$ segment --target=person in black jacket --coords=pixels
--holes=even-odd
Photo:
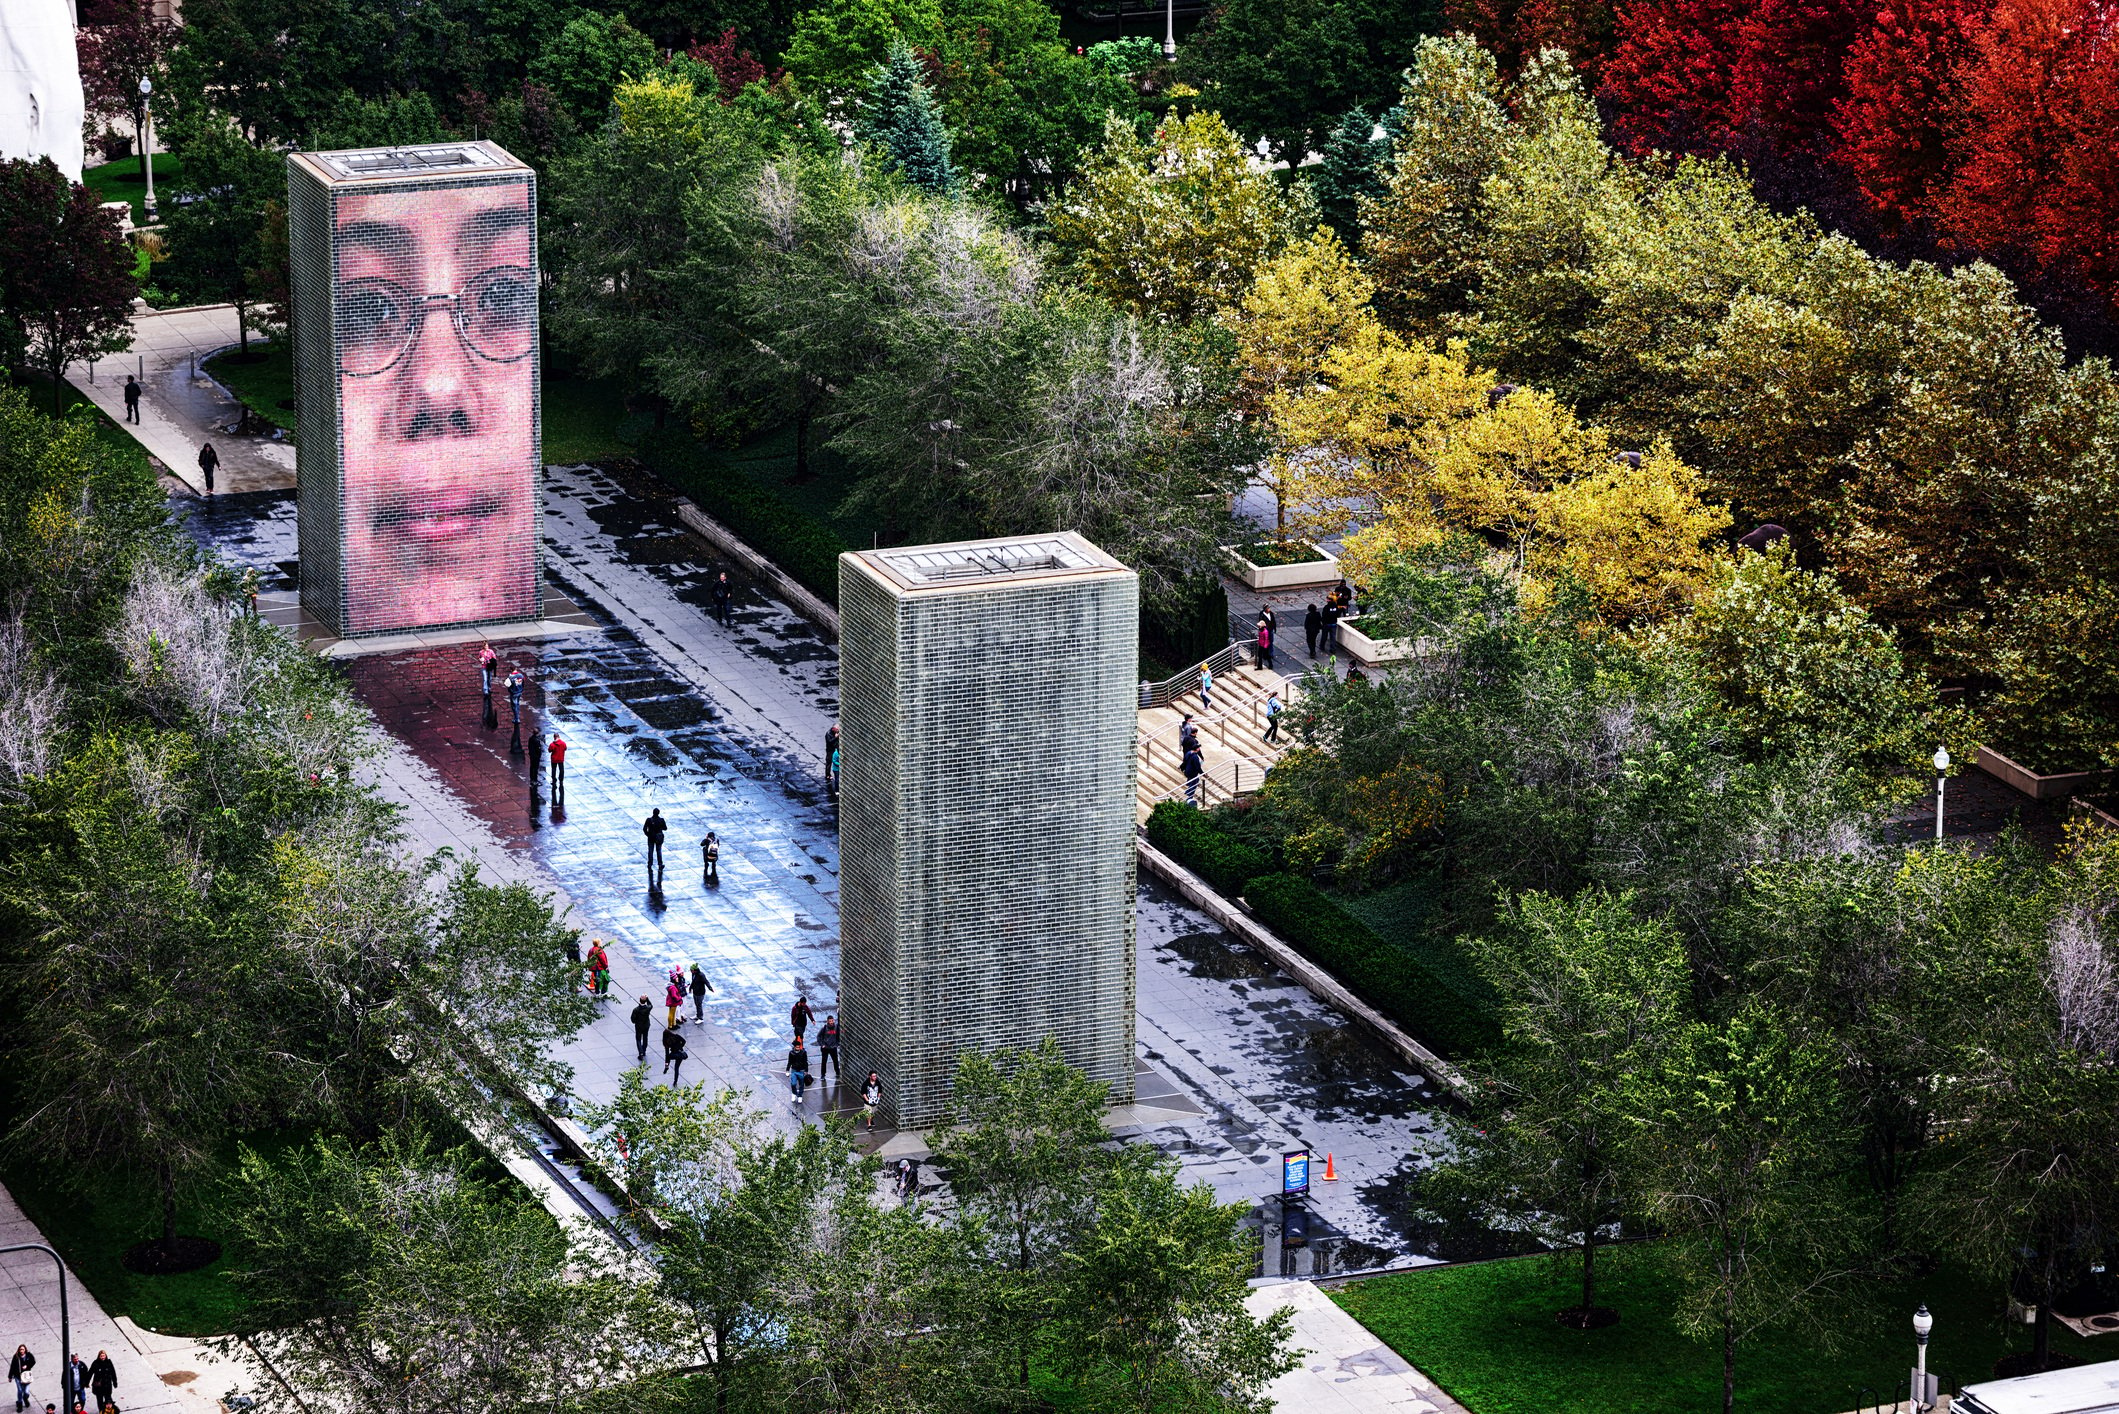
[[[636,1051],[639,1062],[644,1065],[647,1051],[652,1019],[652,1007],[649,996],[643,994],[630,1014],[636,1037]]]
[[[643,832],[647,839],[649,870],[652,882],[663,862],[663,842],[668,828],[667,823],[660,814],[659,808],[655,808],[643,823]]]
[[[725,627],[729,622],[732,600],[732,589],[726,571],[721,571],[712,588],[712,600],[714,608],[714,616],[719,623]]]
[[[1314,658],[1317,653],[1318,643],[1323,624],[1322,618],[1318,605],[1313,602],[1307,608],[1304,619],[1304,629],[1309,657]]]
[[[115,1405],[112,1397],[117,1380],[115,1367],[106,1350],[99,1350],[98,1356],[88,1367],[87,1378],[90,1390],[96,1395],[98,1414],[115,1409]]]
[[[665,1060],[664,1069],[671,1075],[670,1084],[674,1086],[681,1084],[681,1067],[687,1055],[687,1044],[681,1032],[682,1022],[681,1017],[676,1023],[665,1030],[662,1036],[662,1044]]]
[[[819,1032],[817,1083],[828,1084],[831,1072],[837,1067],[840,1071],[840,1078],[843,1085],[843,1067],[839,1066],[839,1055],[840,1029],[835,1015],[828,1015]]]
[[[8,1378],[15,1383],[16,1389],[18,1414],[29,1407],[30,1400],[29,1387],[30,1373],[36,1363],[34,1355],[29,1352],[26,1345],[19,1345],[11,1360],[8,1370]]]
[[[801,1037],[798,1033],[788,1053],[785,1070],[789,1077],[789,1083],[795,1109],[800,1110],[809,1079],[809,1056]]]
[[[703,1000],[705,995],[713,990],[712,985],[698,963],[694,962],[690,967],[689,980],[689,989],[695,1005],[695,1019],[703,1020]]]

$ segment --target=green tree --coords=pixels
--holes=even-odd
[[[957,182],[950,158],[950,137],[924,78],[924,69],[910,47],[900,39],[892,42],[886,61],[872,72],[865,100],[854,122],[855,135],[877,149],[911,186],[942,196],[951,192]]]
[[[235,305],[239,328],[239,357],[248,357],[247,336],[262,325],[258,305],[270,296],[270,283],[260,278],[268,262],[268,206],[286,191],[285,160],[281,154],[257,150],[229,126],[214,124],[191,135],[183,144],[183,178],[168,222],[171,253],[164,278],[195,303],[224,302]]]
[[[1254,169],[1240,140],[1216,114],[1205,112],[1170,118],[1149,138],[1116,117],[1107,119],[1102,146],[1083,162],[1081,174],[1050,213],[1049,230],[1055,247],[1089,288],[1138,313],[1178,323],[1202,319],[1242,298],[1258,268],[1303,228],[1301,209],[1284,195],[1270,174]]]
[[[1291,1315],[1285,1308],[1260,1321],[1242,1304],[1256,1263],[1255,1248],[1241,1237],[1236,1225],[1248,1204],[1220,1205],[1207,1185],[1180,1186],[1173,1161],[1136,1146],[1096,1186],[1096,1224],[1078,1236],[1065,1257],[1065,1274],[1056,1294],[1053,1346],[1059,1370],[1101,1407],[1137,1411],[1169,1410],[1226,1411],[1256,1409],[1264,1386],[1296,1362],[1289,1349]]]
[[[948,1173],[975,1263],[971,1280],[987,1310],[981,1338],[1013,1364],[1020,1388],[1027,1390],[1041,1331],[1054,1314],[1051,1300],[1071,1240],[1094,1221],[1096,1184],[1115,1162],[1102,1121],[1109,1090],[1068,1065],[1050,1036],[1034,1049],[983,1054],[967,1052],[960,1057],[947,1118],[931,1139],[936,1162]]]
[[[1432,1172],[1422,1186],[1429,1201],[1468,1210],[1488,1228],[1537,1232],[1555,1248],[1580,1254],[1581,1302],[1561,1318],[1588,1329],[1607,1317],[1596,1308],[1595,1259],[1600,1244],[1647,1209],[1625,1093],[1631,1072],[1656,1065],[1690,1010],[1690,976],[1683,947],[1669,927],[1636,916],[1631,898],[1586,891],[1571,901],[1533,892],[1516,898],[1494,930],[1472,944],[1473,955],[1502,998],[1503,1043],[1474,1073],[1477,1099],[1471,1116],[1450,1123],[1455,1159]]]
[[[585,11],[569,21],[529,66],[528,78],[553,94],[557,102],[584,128],[601,124],[616,89],[623,80],[649,77],[660,63],[653,42],[626,22],[624,13]]]
[[[804,10],[796,20],[783,60],[789,75],[828,106],[849,102],[864,90],[874,66],[887,63],[892,45],[901,42],[919,50],[932,50],[942,27],[938,0],[825,0]]]
[[[26,359],[52,382],[55,414],[59,409],[63,374],[69,364],[129,348],[131,303],[137,293],[132,254],[115,221],[86,187],[68,182],[47,157],[33,161],[0,158],[0,307],[26,339]]]
[[[1684,1291],[1676,1318],[1682,1330],[1717,1343],[1723,1365],[1723,1414],[1734,1414],[1737,1354],[1743,1340],[1763,1326],[1810,1322],[1821,1339],[1827,1334],[1818,1310],[1848,1273],[1842,1263],[1853,1246],[1835,1173],[1845,1141],[1843,1111],[1830,1054],[1798,1033],[1782,1010],[1748,1001],[1724,1022],[1697,1021],[1679,1032],[1655,1065],[1629,1073],[1623,1085],[1635,1132],[1632,1142],[1655,1220],[1662,1226]]]
[[[1322,145],[1320,161],[1310,177],[1320,213],[1342,240],[1353,242],[1359,239],[1362,203],[1378,201],[1384,193],[1383,169],[1390,158],[1390,140],[1375,137],[1377,125],[1366,108],[1355,107],[1342,114],[1333,124]]]

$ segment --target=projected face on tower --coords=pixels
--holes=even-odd
[[[527,183],[507,182],[393,191],[343,191],[334,211],[333,332],[340,398],[347,630],[361,632],[535,616],[540,603],[535,567],[538,468],[535,429],[538,321],[533,216]]]

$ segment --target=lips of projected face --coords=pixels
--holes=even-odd
[[[430,547],[473,536],[486,535],[489,522],[505,510],[505,498],[488,490],[468,489],[416,497],[394,496],[377,508],[371,522],[378,535],[398,535]]]

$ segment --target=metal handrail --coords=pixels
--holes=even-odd
[[[1243,767],[1250,766],[1257,767],[1257,779],[1253,789],[1261,788],[1272,763],[1240,755],[1202,769],[1195,803],[1202,809],[1212,804],[1216,787],[1214,776],[1216,772],[1226,770],[1230,781],[1222,790],[1224,800],[1234,800],[1243,794]],[[1151,798],[1146,803],[1151,807],[1162,802],[1192,798],[1188,783]]]
[[[1201,731],[1210,726],[1219,726],[1218,738],[1224,749],[1235,752],[1235,748],[1230,747],[1227,736],[1228,723],[1233,718],[1248,715],[1251,727],[1263,727],[1264,705],[1276,691],[1281,694],[1284,710],[1294,697],[1294,682],[1286,682],[1282,687],[1252,697],[1237,706],[1209,716],[1194,719],[1193,726]],[[1180,721],[1168,724],[1138,739],[1137,750],[1144,766],[1152,761],[1154,744],[1178,732],[1185,723]],[[1173,742],[1173,755],[1181,756],[1181,751]]]
[[[1139,707],[1143,710],[1167,705],[1189,692],[1196,692],[1199,680],[1199,665],[1196,664],[1159,683],[1141,682],[1139,692]],[[1217,676],[1231,670],[1240,660],[1242,653],[1251,645],[1240,639],[1202,660]]]

